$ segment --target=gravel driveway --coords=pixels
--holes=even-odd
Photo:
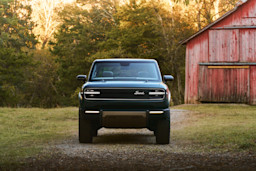
[[[93,138],[93,144],[79,144],[77,135],[75,135],[70,139],[49,147],[47,150],[47,157],[39,158],[41,157],[34,158],[29,160],[29,165],[24,166],[24,169],[29,170],[78,170],[256,170],[256,155],[246,154],[214,154],[216,153],[203,154],[187,152],[185,148],[182,148],[172,140],[170,145],[155,145],[155,137],[152,132],[145,129],[100,129],[98,135],[98,137]],[[184,122],[190,115],[189,111],[173,109],[171,118],[172,122],[172,129],[180,129],[185,122]]]

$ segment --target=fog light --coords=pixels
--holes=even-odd
[[[165,112],[163,111],[150,111],[149,114],[163,114]]]
[[[85,111],[86,114],[99,114],[101,112],[99,111]]]

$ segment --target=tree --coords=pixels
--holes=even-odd
[[[158,60],[160,64],[163,73],[172,73],[177,79],[173,85],[173,92],[175,103],[182,103],[183,99],[184,81],[184,49],[178,43],[191,33],[191,28],[185,19],[180,12],[181,8],[174,9],[171,16],[169,11],[162,7],[163,4],[152,1],[130,1],[120,6],[112,1],[95,1],[98,3],[93,5],[90,9],[85,9],[74,7],[69,7],[62,13],[63,23],[56,36],[56,41],[54,44],[53,53],[58,56],[59,68],[59,86],[63,102],[63,104],[70,104],[71,99],[75,89],[79,90],[80,83],[75,83],[75,76],[83,71],[88,73],[90,64],[94,59],[103,58],[129,57],[132,58],[154,58]]]
[[[189,8],[190,12],[190,14],[192,13],[196,14],[194,15],[195,17],[194,22],[198,23],[197,24],[198,30],[202,29],[202,28],[211,23],[217,19],[225,13],[231,9],[234,8],[235,4],[240,0],[174,0],[174,2],[178,3],[182,3],[188,6],[186,7]]]
[[[27,90],[23,102],[25,106],[42,107],[55,107],[59,105],[58,98],[58,92],[56,86],[56,82],[58,78],[57,75],[57,64],[55,60],[57,58],[50,53],[48,49],[38,49],[33,51],[33,59],[34,65],[32,69],[34,74],[30,74],[30,76],[26,78],[29,82],[30,83],[26,85]]]
[[[24,6],[20,3],[14,0],[5,0],[0,2],[0,11],[1,15],[0,22],[0,100],[0,105],[10,106],[14,106],[21,105],[24,94],[26,89],[25,85],[28,83],[25,76],[30,74],[29,70],[31,69],[32,64],[32,60],[31,55],[28,55],[29,49],[33,49],[35,47],[36,41],[32,33],[32,29],[33,25],[30,21],[30,9]]]
[[[42,49],[44,49],[46,45],[47,46],[49,41],[53,40],[53,35],[56,31],[58,27],[61,23],[58,13],[62,11],[64,7],[67,3],[72,3],[76,0],[68,0],[70,1],[64,0],[25,0],[28,1],[27,4],[31,5],[32,10],[32,14],[31,16],[32,20],[36,25],[33,30],[33,32],[38,38],[38,42],[39,40]]]
[[[78,6],[67,6],[61,15],[62,17],[63,23],[55,36],[56,41],[53,45],[53,54],[58,55],[57,60],[59,64],[58,74],[59,78],[57,85],[59,91],[60,99],[60,103],[63,105],[69,105],[76,104],[77,100],[74,90],[75,90],[81,85],[76,80],[76,75],[81,74],[81,72],[87,73],[89,70],[91,59],[91,55],[96,53],[99,49],[97,45],[104,37],[105,32],[111,24],[107,18],[103,18],[100,12],[94,9],[91,9],[90,12],[77,7]],[[71,100],[74,95],[73,101]]]

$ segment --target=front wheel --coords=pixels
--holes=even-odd
[[[91,123],[87,120],[81,116],[80,115],[79,113],[79,142],[82,143],[92,143],[93,136],[93,132]]]
[[[169,144],[170,142],[170,119],[169,117],[163,120],[158,121],[156,130],[155,131],[156,139],[156,143],[159,144]]]
[[[96,136],[94,137],[98,136],[98,129],[94,129],[93,132],[93,136]]]

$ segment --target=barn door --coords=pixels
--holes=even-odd
[[[199,101],[204,102],[219,102],[240,103],[248,103],[249,101],[250,90],[249,81],[249,66],[200,66],[199,81]]]

